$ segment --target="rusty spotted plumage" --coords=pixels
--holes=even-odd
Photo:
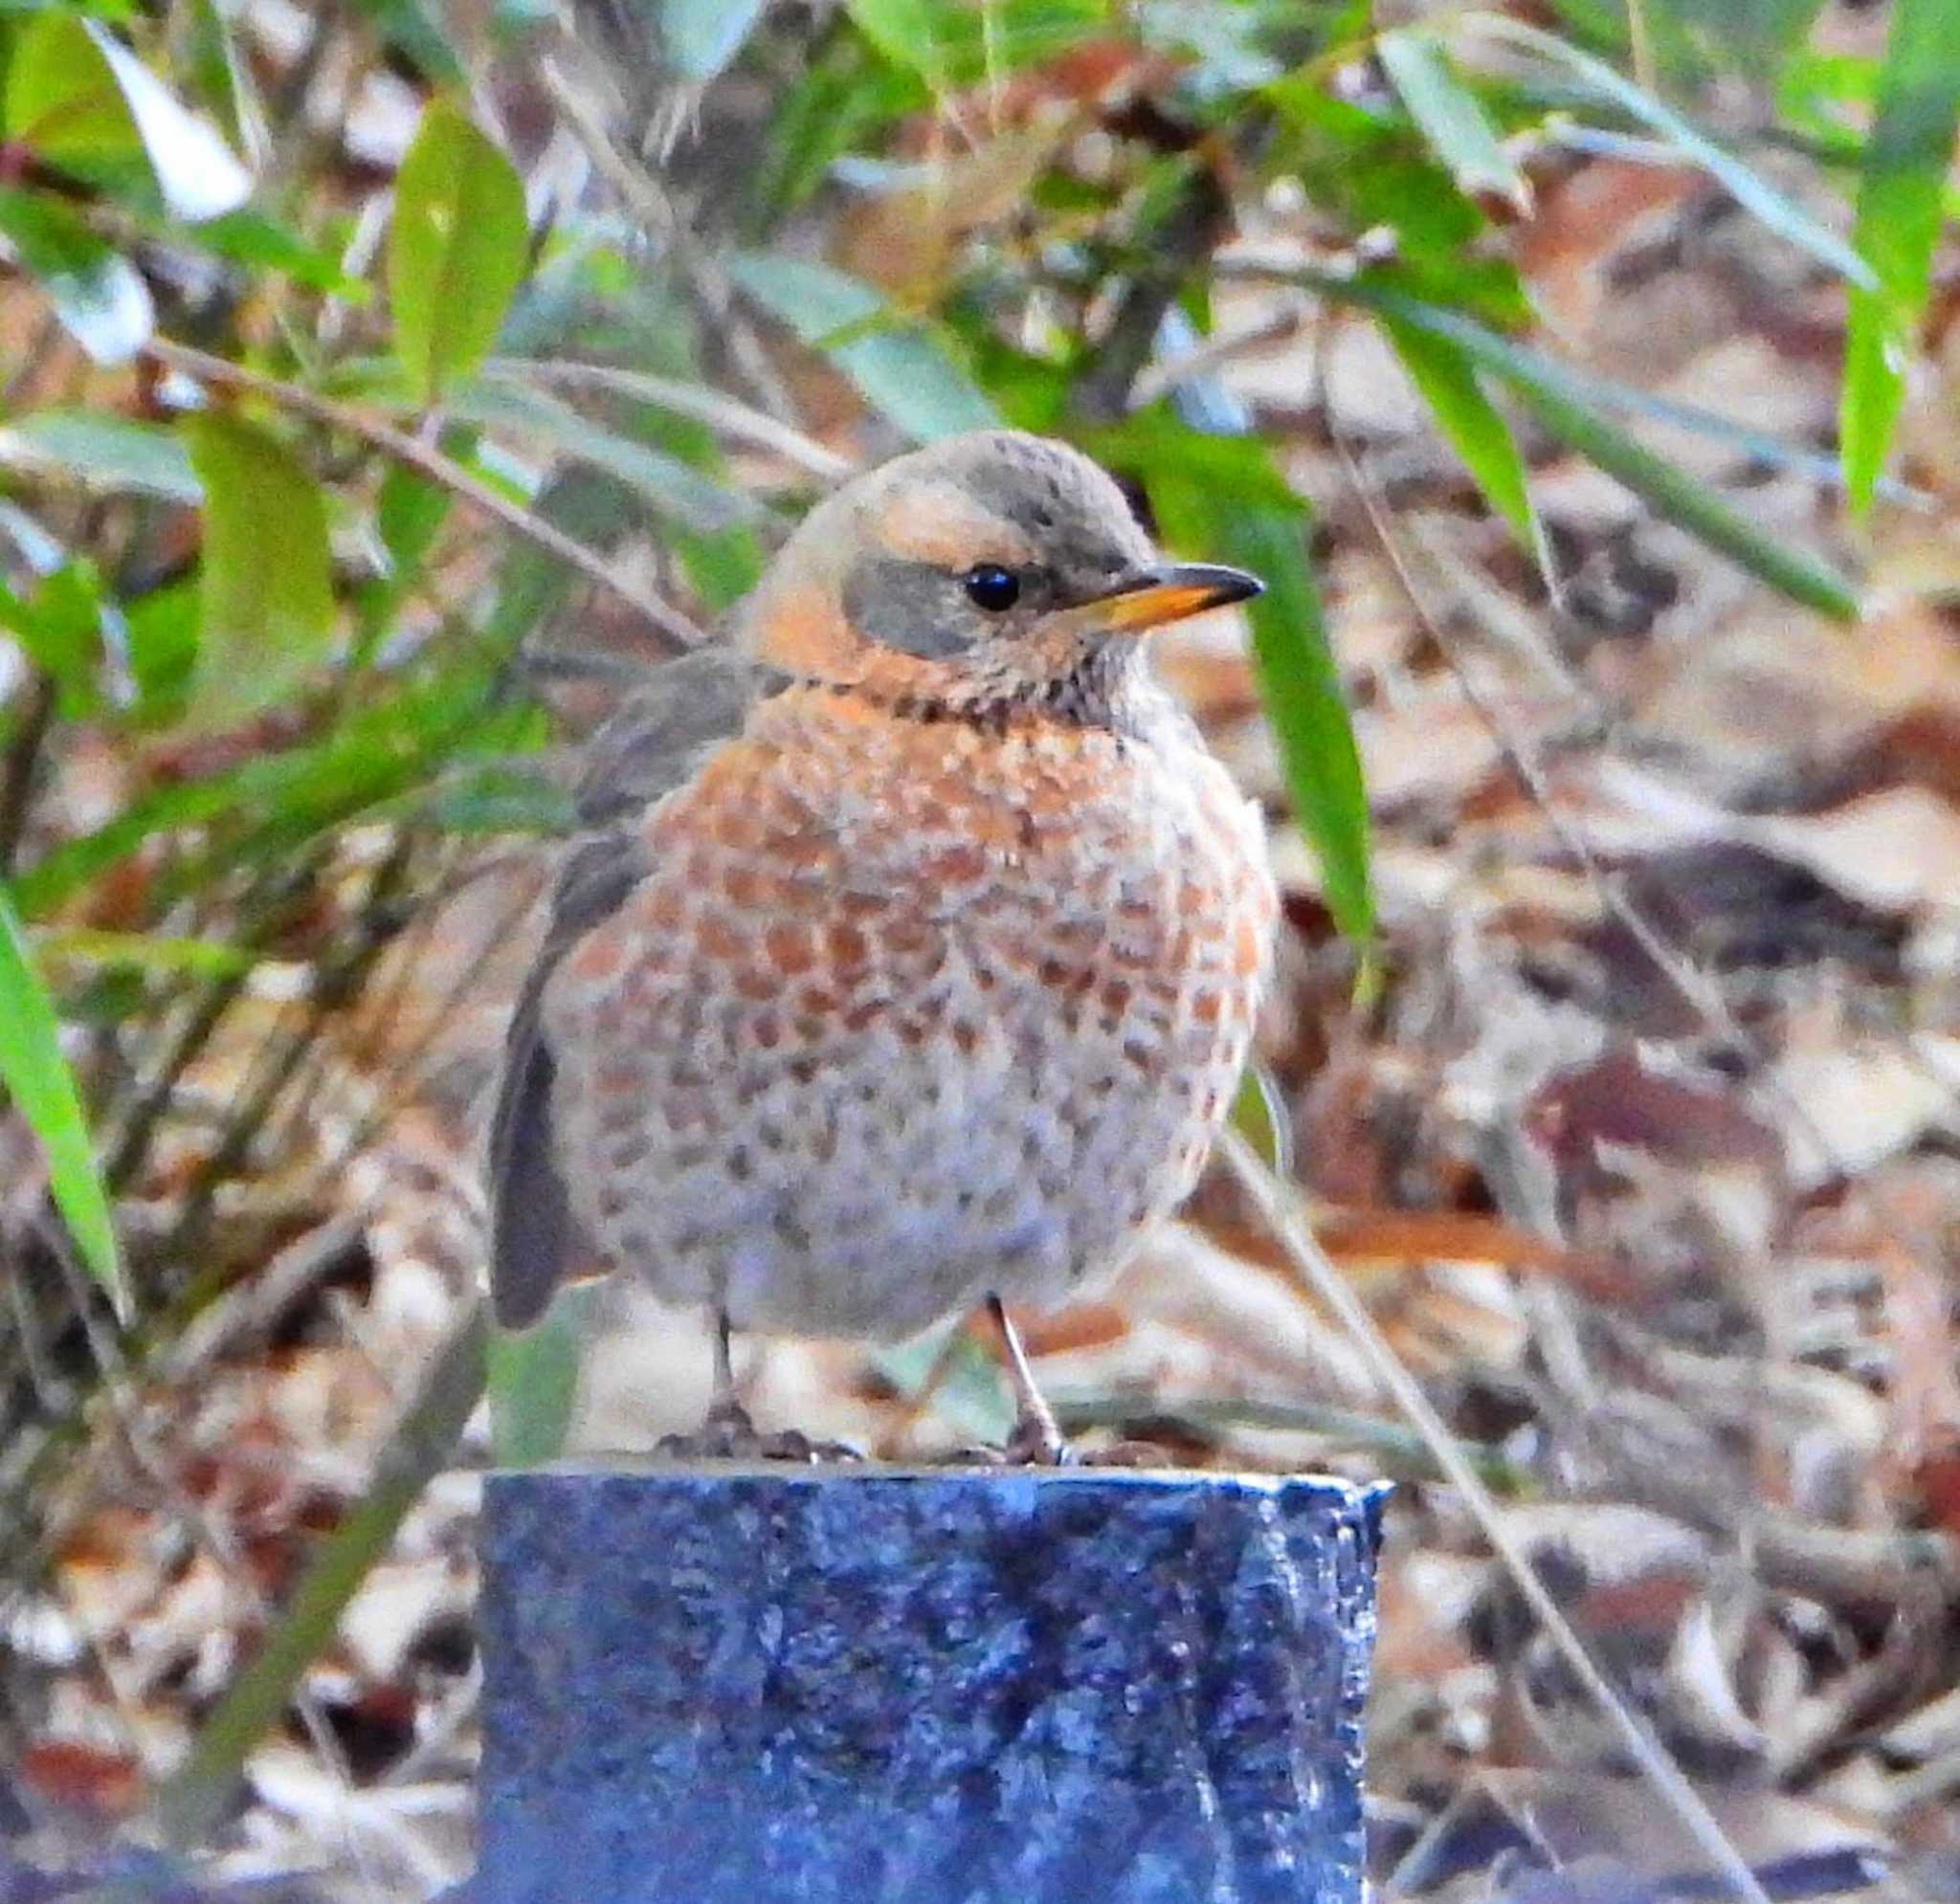
[[[1276,906],[1258,818],[1144,666],[1138,630],[1251,591],[1234,572],[1162,565],[1108,479],[1070,450],[994,432],[936,446],[859,479],[811,515],[747,607],[735,653],[694,657],[599,741],[583,803],[594,830],[567,858],[545,952],[516,1016],[494,1146],[498,1214],[492,1287],[504,1320],[539,1314],[582,1232],[600,1257],[741,1329],[897,1338],[991,1296],[1044,1303],[1113,1270],[1192,1186],[1244,1062],[1268,966]]]

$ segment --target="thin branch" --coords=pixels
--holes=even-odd
[[[635,610],[657,631],[670,647],[684,652],[706,639],[702,631],[679,610],[617,576],[602,558],[535,513],[483,482],[438,451],[374,416],[290,383],[182,344],[152,339],[142,353],[162,365],[216,386],[249,390],[284,409],[355,436],[452,494],[570,567]]]
[[[1753,1904],[1768,1904],[1767,1894],[1714,1816],[1672,1759],[1607,1679],[1547,1587],[1496,1500],[1420,1386],[1303,1220],[1294,1196],[1266,1168],[1240,1134],[1227,1127],[1216,1145],[1302,1282],[1348,1332],[1378,1382],[1425,1440],[1449,1484],[1458,1492],[1548,1640],[1621,1741],[1637,1769],[1711,1861],[1732,1893]]]
[[[42,747],[48,734],[56,704],[56,688],[51,677],[36,673],[27,690],[13,739],[0,765],[0,878],[10,874],[28,823]]]

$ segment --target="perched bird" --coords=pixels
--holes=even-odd
[[[1236,569],[1165,562],[1106,474],[1068,446],[1001,430],[943,440],[847,483],[806,517],[737,615],[732,644],[670,665],[596,736],[579,804],[588,827],[558,878],[543,951],[516,1007],[492,1140],[494,1309],[508,1327],[537,1319],[585,1238],[599,1258],[717,1317],[716,1387],[703,1445],[761,1450],[731,1389],[729,1329],[897,1339],[986,1300],[1000,1323],[1020,1413],[1012,1452],[1056,1460],[1063,1448],[1001,1302],[1053,1303],[1113,1271],[1192,1186],[1246,1060],[1278,913],[1258,817],[1147,669],[1144,633],[1257,593],[1260,583]]]

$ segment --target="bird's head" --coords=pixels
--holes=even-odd
[[[1141,635],[1156,627],[1256,595],[1260,582],[1234,568],[1167,562],[1152,545],[1112,478],[1065,444],[1016,432],[988,430],[945,439],[854,479],[813,510],[781,550],[745,612],[743,640],[753,657],[799,677],[867,689],[888,698],[951,711],[1046,707],[1081,722],[1107,720],[1141,664]]]

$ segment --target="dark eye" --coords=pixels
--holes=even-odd
[[[1021,579],[1013,571],[997,565],[982,564],[969,570],[964,579],[965,589],[969,599],[978,607],[991,612],[1003,612],[1013,606],[1021,591]]]

